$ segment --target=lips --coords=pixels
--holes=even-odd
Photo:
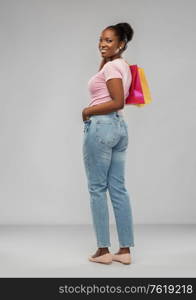
[[[100,50],[101,53],[106,53],[107,51],[105,48],[104,50]]]

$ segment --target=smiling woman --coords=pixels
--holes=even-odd
[[[98,46],[102,55],[104,58],[105,62],[112,60],[116,58],[121,57],[121,53],[126,50],[127,46],[127,44],[133,37],[134,32],[130,24],[126,23],[121,23],[115,25],[109,26],[104,30],[103,31],[99,39],[99,44]]]
[[[83,120],[88,119],[92,115],[106,114],[112,112],[116,111],[122,114],[125,100],[129,92],[129,88],[131,84],[131,76],[130,72],[129,65],[121,56],[122,52],[126,50],[127,44],[132,38],[134,32],[130,24],[126,23],[120,23],[115,25],[109,26],[103,30],[100,36],[98,46],[102,56],[102,60],[100,65],[99,72],[93,76],[88,82],[88,86],[91,98],[90,102],[87,108],[83,109]],[[104,72],[109,73],[110,71],[110,78],[104,76]],[[106,69],[103,67],[107,65]]]
[[[133,34],[133,28],[127,23],[120,23],[108,27],[103,30],[100,37],[98,46],[102,56],[99,72],[92,76],[88,82],[88,87],[91,99],[88,107],[83,110],[84,131],[83,148],[83,158],[88,184],[93,223],[96,236],[98,249],[94,255],[88,258],[91,262],[110,263],[114,260],[127,264],[131,263],[130,251],[129,247],[134,247],[134,241],[132,212],[129,194],[125,186],[125,160],[126,150],[128,146],[128,127],[122,113],[131,83],[131,74],[128,63],[121,56],[122,52],[126,49],[128,41],[132,40]],[[115,215],[120,248],[118,253],[112,255],[107,248],[110,247],[109,217],[106,192],[108,188]]]

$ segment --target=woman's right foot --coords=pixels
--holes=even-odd
[[[128,247],[124,248],[120,248],[118,252],[114,253],[116,254],[114,255],[123,254],[129,253],[130,255],[130,248]]]
[[[112,255],[112,260],[115,261],[125,264],[131,264],[131,258],[130,249],[128,248],[120,248],[118,252]]]

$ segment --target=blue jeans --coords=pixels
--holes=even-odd
[[[105,247],[110,247],[109,216],[106,191],[108,190],[112,204],[116,223],[119,243],[120,247],[134,247],[133,223],[132,212],[129,194],[125,186],[125,160],[126,150],[128,146],[128,127],[122,115],[120,115],[116,112],[103,115],[92,115],[88,120],[84,121],[83,144],[83,158],[88,185],[88,189],[90,196],[90,205],[92,213],[93,225],[96,236],[98,248]]]

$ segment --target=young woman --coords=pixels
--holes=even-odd
[[[131,204],[129,194],[125,186],[125,156],[128,145],[128,127],[123,115],[124,101],[128,95],[131,82],[131,74],[128,63],[121,56],[127,47],[127,43],[132,39],[134,32],[129,23],[119,23],[115,25],[109,26],[102,31],[99,41],[99,49],[103,58],[98,72],[88,81],[88,86],[91,97],[90,104],[82,111],[82,115],[84,124],[83,157],[88,184],[88,189],[90,196],[90,204],[92,215],[94,229],[96,236],[98,249],[95,254],[89,257],[89,260],[93,262],[110,263],[114,260],[126,264],[131,264],[131,258],[130,247],[134,246],[133,224]],[[109,229],[109,218],[106,191],[109,191],[115,217],[118,235],[120,250],[114,254],[110,253],[108,248],[111,247]]]

